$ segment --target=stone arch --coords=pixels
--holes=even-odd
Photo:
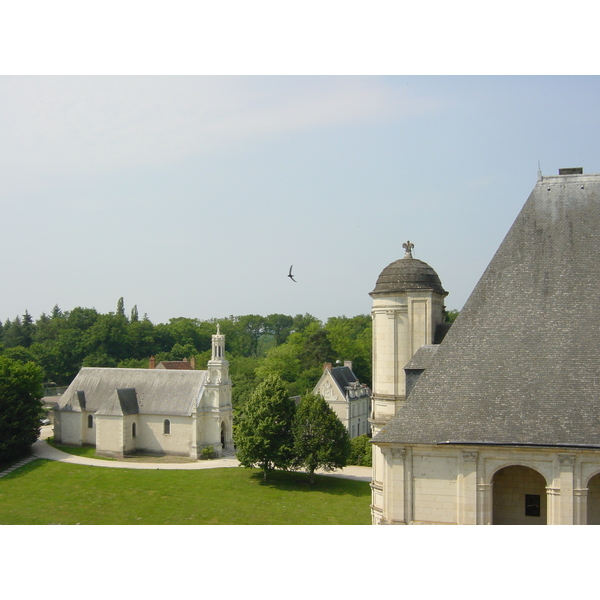
[[[597,472],[588,479],[587,486],[587,524],[596,525],[600,525],[600,472]]]
[[[537,470],[522,464],[512,464],[498,468],[492,475],[492,524],[507,525],[547,525],[547,497],[546,490],[547,482],[544,476]]]
[[[220,424],[220,439],[223,450],[225,447],[227,438],[226,435],[226,425],[224,420],[222,420]]]

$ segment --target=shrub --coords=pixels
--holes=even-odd
[[[214,446],[210,445],[203,448],[202,449],[200,453],[200,459],[205,460],[212,459],[215,457]]]
[[[347,464],[358,466],[372,466],[372,450],[370,442],[370,436],[363,434],[350,440],[351,446],[351,450],[350,457]]]

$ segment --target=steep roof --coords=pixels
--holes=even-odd
[[[374,442],[431,443],[478,443],[561,446],[600,446],[600,223],[600,175],[563,175],[556,177],[545,177],[539,181],[436,354],[432,362],[396,416],[375,438]]]
[[[424,345],[420,347],[410,360],[404,367],[405,370],[425,370],[430,366],[439,347],[438,343],[430,345]]]
[[[82,391],[85,399],[84,406],[86,411],[94,412],[103,411],[99,414],[133,414],[137,412],[144,414],[177,415],[189,415],[200,400],[202,393],[207,371],[194,371],[159,369],[120,369],[83,367],[60,399],[59,410],[81,410]]]
[[[331,369],[331,374],[333,378],[342,392],[345,392],[345,388],[358,381],[353,372],[350,368],[346,366],[340,367],[335,367]]]

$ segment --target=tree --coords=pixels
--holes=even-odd
[[[329,405],[320,395],[306,394],[301,399],[295,415],[293,424],[294,450],[295,455],[294,464],[295,468],[304,468],[308,471],[310,478],[310,483],[314,484],[314,471],[319,468],[329,471],[346,466],[350,453],[350,440],[346,429]]]
[[[365,434],[350,439],[351,447],[351,451],[348,464],[360,466],[372,466],[372,448],[370,442],[370,437]]]
[[[39,435],[42,406],[40,399],[43,393],[42,388],[42,370],[39,366],[32,363],[22,363],[0,355],[0,461],[7,461],[26,454]]]
[[[289,397],[284,382],[276,375],[270,375],[260,383],[245,404],[241,415],[234,431],[234,439],[237,451],[237,458],[241,465],[247,468],[257,466],[263,470],[263,479],[267,479],[268,471],[276,468],[287,469],[291,464],[293,457],[292,425],[295,409],[294,401]]]
[[[117,307],[116,314],[121,316],[125,316],[124,303],[124,298],[120,297],[117,303]]]
[[[284,343],[291,332],[294,321],[293,317],[277,313],[268,315],[265,319],[265,331],[274,336],[276,346],[278,346]]]

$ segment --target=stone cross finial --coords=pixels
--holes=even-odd
[[[401,246],[406,250],[404,258],[413,258],[412,253],[412,249],[414,248],[414,244],[409,241],[408,241]]]

